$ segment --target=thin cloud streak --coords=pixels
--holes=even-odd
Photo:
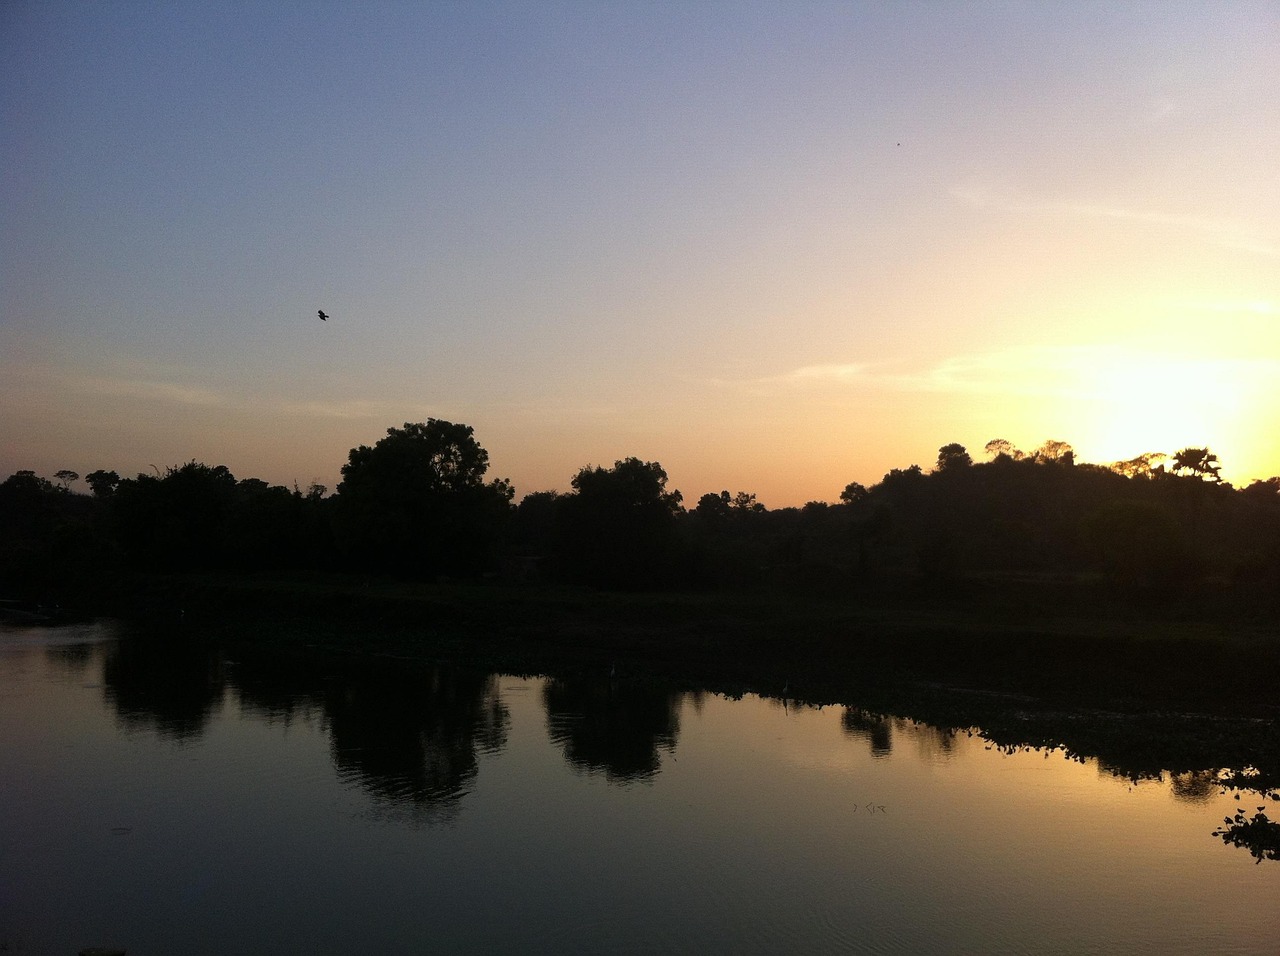
[[[1029,347],[950,357],[919,371],[895,372],[888,365],[875,366],[859,363],[804,366],[784,374],[735,383],[757,393],[818,388],[882,389],[906,392],[999,396],[1046,397],[1086,400],[1114,395],[1117,383],[1140,379],[1143,387],[1156,387],[1161,381],[1227,381],[1242,387],[1274,387],[1280,380],[1280,360],[1261,358],[1208,359],[1156,354],[1117,346],[1084,345],[1060,347]],[[735,384],[720,380],[721,385]]]
[[[72,384],[83,391],[102,396],[120,397],[142,401],[206,407],[232,405],[228,397],[212,389],[202,386],[191,386],[159,381],[88,378],[72,380]]]
[[[1240,302],[1185,303],[1182,308],[1195,312],[1205,312],[1235,315],[1248,314],[1263,316],[1271,316],[1280,314],[1280,307],[1275,302],[1261,301]]]
[[[979,209],[992,209],[1003,212],[1106,219],[1171,226],[1201,235],[1221,246],[1270,257],[1280,257],[1280,248],[1243,233],[1238,224],[1227,221],[1160,211],[1091,203],[1018,201],[1012,189],[976,184],[949,187],[948,194],[957,201]]]
[[[411,418],[419,414],[415,409],[406,409],[405,404],[385,401],[361,400],[352,400],[337,402],[310,401],[306,402],[287,402],[280,407],[284,414],[308,417],[334,419],[347,421],[362,420],[389,420],[407,413]]]

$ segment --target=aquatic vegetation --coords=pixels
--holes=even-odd
[[[1233,817],[1225,817],[1223,826],[1215,830],[1212,835],[1220,837],[1225,844],[1247,849],[1259,864],[1263,859],[1280,860],[1280,822],[1270,820],[1266,814],[1266,805],[1259,806],[1251,818],[1243,808],[1237,810]]]

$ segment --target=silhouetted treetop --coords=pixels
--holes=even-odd
[[[1106,466],[1080,463],[1065,441],[1048,440],[1028,454],[1002,438],[986,443],[987,462],[975,463],[959,442],[940,446],[936,468],[894,468],[869,487],[850,481],[834,506],[821,502],[770,511],[748,491],[703,494],[689,513],[660,464],[629,456],[606,468],[589,464],[571,477],[571,492],[530,494],[514,509],[510,482],[485,479],[490,460],[470,426],[431,419],[388,429],[380,440],[350,450],[337,494],[326,498],[323,486],[285,488],[252,477],[238,480],[226,466],[188,463],[122,480],[114,471],[92,470],[85,479],[93,495],[72,493],[76,472],[60,471],[57,484],[28,470],[0,482],[0,593],[47,594],[63,590],[63,582],[98,579],[98,593],[111,592],[110,572],[341,568],[419,577],[489,574],[521,583],[566,582],[624,589],[706,587],[802,589],[814,593],[896,593],[919,584],[948,593],[998,580],[1035,576],[1074,581],[1104,581],[1142,590],[1237,586],[1258,594],[1280,594],[1280,475],[1238,490],[1221,480],[1219,458],[1206,447],[1185,447],[1172,456],[1150,451]]]
[[[102,498],[110,497],[115,491],[121,481],[120,477],[115,471],[95,470],[87,475],[85,479],[95,497]]]
[[[1074,465],[1074,450],[1069,443],[1054,439],[1048,439],[1032,452],[1024,452],[1005,439],[999,438],[988,442],[984,449],[986,455],[996,461],[1030,461],[1042,464],[1056,463],[1066,465]]]
[[[584,583],[621,587],[647,587],[676,577],[675,554],[679,551],[676,518],[683,513],[681,492],[666,490],[667,474],[660,464],[632,457],[617,461],[613,468],[585,466],[570,480],[575,493],[565,496],[558,506],[558,526],[563,565],[572,578]]]
[[[870,491],[863,485],[857,482],[850,482],[839,495],[839,499],[843,504],[852,505],[867,499]]]
[[[715,525],[738,518],[760,514],[766,510],[764,505],[758,501],[755,494],[740,491],[733,495],[726,489],[717,494],[708,492],[700,497],[694,512],[701,520],[709,522]]]
[[[1066,465],[1074,465],[1074,451],[1071,445],[1063,441],[1050,439],[1044,442],[1033,454],[1034,460],[1039,463],[1058,463]]]
[[[392,428],[372,447],[363,445],[351,450],[337,494],[337,532],[350,562],[405,573],[475,573],[494,561],[496,544],[510,514],[513,489],[505,479],[484,483],[489,455],[476,439],[471,426],[429,418],[426,423],[405,423],[404,428]]]
[[[954,471],[969,467],[973,464],[972,459],[967,450],[961,443],[950,443],[939,448],[936,471],[941,472]]]
[[[1266,501],[1280,501],[1280,476],[1274,476],[1267,479],[1258,479],[1242,490],[1252,497]]]
[[[984,449],[987,455],[993,459],[1008,458],[1015,460],[1021,460],[1026,454],[1003,438],[998,438],[990,441],[986,444]]]
[[[399,488],[411,488],[416,492],[447,492],[480,486],[488,467],[488,453],[476,440],[471,426],[429,418],[426,423],[405,423],[403,428],[389,428],[386,436],[372,447],[361,445],[349,452],[348,461],[341,469],[342,480],[337,489],[339,494],[348,494],[370,484]]]
[[[1164,474],[1164,467],[1161,463],[1168,459],[1168,455],[1162,452],[1147,452],[1130,459],[1115,462],[1110,466],[1111,470],[1127,478],[1151,479]]]
[[[1221,482],[1219,460],[1217,455],[1210,452],[1207,447],[1188,447],[1176,452],[1171,459],[1174,473],[1189,472],[1192,476],[1216,483]]]
[[[631,508],[656,513],[663,513],[673,516],[682,511],[682,494],[677,490],[667,491],[666,486],[668,475],[658,462],[646,462],[632,456],[616,462],[612,469],[588,466],[581,469],[571,480],[571,486],[578,495],[592,500],[617,502]]]

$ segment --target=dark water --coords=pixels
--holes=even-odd
[[[232,660],[210,650],[115,639],[104,627],[0,632],[0,953],[72,953],[89,946],[126,946],[130,954],[625,952],[629,953],[1274,953],[1280,950],[1280,865],[1224,844],[1210,833],[1238,804],[1205,774],[1137,784],[1056,753],[1002,753],[974,737],[840,707],[798,709],[773,700],[678,693],[622,679],[555,682],[385,662],[378,666]]]

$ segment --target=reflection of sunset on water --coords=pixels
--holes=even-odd
[[[1267,800],[1246,791],[1243,804],[1207,770],[1132,781],[1126,767],[1011,744],[876,711],[745,695],[740,700],[599,674],[554,682],[388,659],[264,656],[178,653],[154,641],[94,644],[94,630],[50,630],[0,634],[0,759],[23,785],[0,789],[0,835],[12,864],[0,877],[0,930],[63,952],[109,935],[141,951],[170,951],[178,932],[192,954],[279,949],[417,951],[425,944],[462,952],[529,951],[531,919],[551,942],[532,951],[703,952],[713,943],[737,952],[778,950],[1068,952],[1145,948],[1192,955],[1267,941],[1278,870],[1211,834],[1223,818]]]

